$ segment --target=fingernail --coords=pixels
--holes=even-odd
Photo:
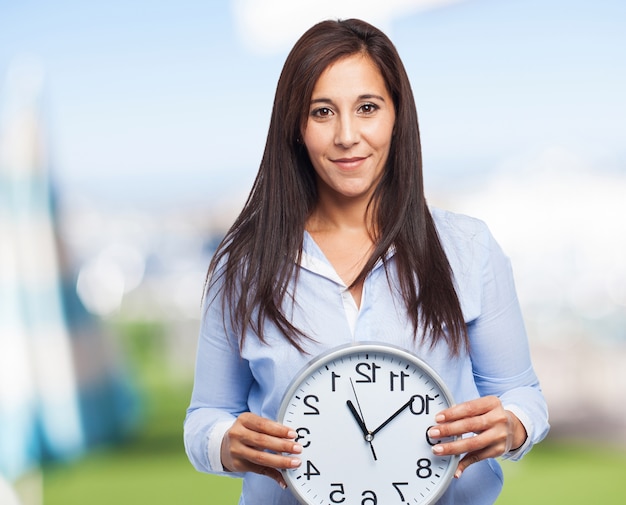
[[[432,450],[433,452],[434,453],[439,454],[443,453],[444,449],[442,446],[437,444],[438,445],[433,446]]]
[[[301,460],[297,458],[293,458],[291,461],[291,465],[292,467],[296,467],[300,466],[301,462]]]
[[[462,471],[459,469],[457,469],[454,475],[454,478],[458,479],[462,475]]]
[[[441,433],[439,429],[433,428],[431,428],[428,433],[429,437],[433,438],[437,438],[439,437]]]
[[[445,420],[445,416],[442,414],[438,414],[437,416],[436,414],[435,421],[439,423],[446,421]]]
[[[279,482],[280,487],[284,490],[288,488],[287,487],[286,483],[281,481],[282,482]]]
[[[301,453],[303,449],[302,445],[298,444],[294,444],[292,448],[292,452],[295,453]]]
[[[287,438],[291,439],[295,439],[298,435],[296,431],[290,430],[287,435]]]

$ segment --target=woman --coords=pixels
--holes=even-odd
[[[441,412],[429,434],[433,439],[459,435],[456,441],[435,445],[438,454],[463,454],[453,481],[439,503],[493,503],[501,489],[503,476],[493,457],[519,458],[548,433],[547,409],[530,361],[527,340],[508,262],[484,224],[472,218],[428,208],[423,192],[420,141],[414,100],[406,72],[392,43],[383,33],[362,20],[320,22],[305,33],[290,52],[279,80],[264,155],[249,199],[215,255],[209,268],[193,395],[185,423],[185,446],[190,460],[199,471],[245,477],[240,504],[296,504],[279,470],[300,465],[296,433],[274,421],[283,395],[294,375],[313,357],[335,346],[356,341],[384,341],[410,350],[432,365],[450,388],[458,405]]]

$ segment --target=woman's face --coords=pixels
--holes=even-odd
[[[395,121],[395,108],[380,71],[368,56],[357,54],[340,59],[327,67],[318,80],[313,90],[303,138],[310,159],[317,175],[319,197],[354,198],[364,197],[368,200],[382,176],[389,153]]]

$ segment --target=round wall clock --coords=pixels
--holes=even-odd
[[[436,442],[427,437],[427,430],[435,424],[434,418],[437,413],[453,404],[452,396],[438,374],[423,361],[407,351],[386,344],[366,343],[339,347],[315,359],[297,375],[285,394],[279,412],[278,421],[294,429],[298,435],[296,440],[303,446],[301,467],[282,471],[288,486],[301,503],[308,505],[357,504],[366,505],[433,504],[448,487],[458,464],[458,456],[435,456],[431,449]]]

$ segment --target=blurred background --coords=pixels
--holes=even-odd
[[[332,17],[360,17],[384,29],[396,44],[414,86],[422,136],[426,188],[430,203],[484,219],[512,260],[536,366],[550,407],[552,431],[547,439],[519,464],[504,463],[507,484],[499,503],[623,503],[626,498],[626,235],[626,4],[620,0],[324,0],[292,2],[285,0],[83,2],[76,0],[0,0],[0,505],[59,505],[112,503],[236,503],[240,482],[198,474],[185,459],[181,427],[190,394],[204,276],[211,254],[248,194],[262,153],[277,79],[290,46],[313,22]]]

